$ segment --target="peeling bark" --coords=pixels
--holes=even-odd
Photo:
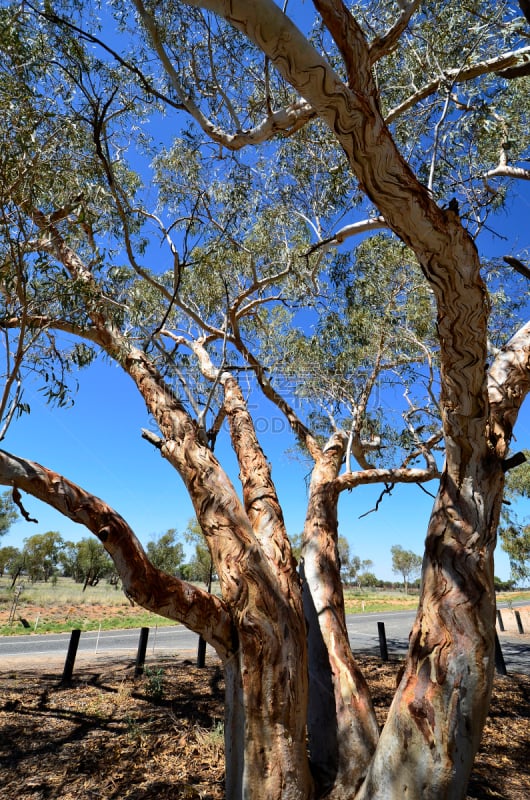
[[[257,800],[309,800],[312,794],[312,784],[307,763],[306,736],[307,679],[305,671],[305,626],[292,609],[264,580],[265,572],[255,549],[255,559],[249,556],[245,574],[242,570],[235,580],[239,586],[239,597],[230,606],[216,597],[153,567],[131,529],[117,513],[102,501],[60,475],[32,462],[0,450],[0,483],[18,488],[43,501],[96,534],[113,559],[128,595],[145,608],[180,622],[201,635],[215,648],[224,662],[227,673],[227,783],[229,800],[251,797]]]
[[[247,515],[264,553],[278,577],[286,596],[296,594],[300,599],[300,590],[295,561],[292,554],[284,523],[283,515],[272,478],[270,466],[257,439],[253,423],[238,383],[232,377],[224,379],[225,397],[225,408],[230,427],[231,440],[239,462],[244,504]]]
[[[228,777],[228,783],[256,800],[308,800],[313,792],[306,747],[306,717],[308,685],[306,666],[306,634],[299,587],[291,574],[290,593],[285,592],[268,555],[264,551],[233,485],[201,435],[200,428],[164,381],[146,354],[134,346],[106,317],[104,299],[95,280],[80,258],[68,246],[50,219],[34,210],[34,218],[45,233],[48,248],[72,276],[87,287],[88,314],[97,333],[98,343],[131,377],[162,434],[161,453],[179,473],[193,503],[198,521],[206,538],[219,579],[223,599],[237,634],[234,658],[237,663],[230,686],[243,703],[244,726],[235,743],[227,741],[227,748],[232,755],[228,768],[241,771]],[[242,444],[239,456],[252,462],[257,450],[249,455]]]
[[[306,755],[306,709],[317,792],[351,800],[438,800],[463,798],[488,706],[493,670],[494,613],[493,554],[503,486],[502,466],[517,412],[529,386],[529,327],[511,341],[486,376],[488,304],[476,249],[455,212],[439,208],[400,155],[382,118],[370,66],[378,48],[389,47],[416,3],[410,3],[389,38],[370,49],[360,28],[340,0],[314,0],[342,55],[348,72],[348,86],[272,0],[199,0],[189,3],[220,14],[256,44],[304,99],[237,142],[253,142],[276,125],[289,132],[317,113],[340,143],[364,193],[375,203],[386,223],[415,253],[437,300],[441,363],[441,396],[446,462],[427,535],[420,601],[404,673],[380,740],[366,684],[351,654],[346,630],[337,551],[337,499],[341,490],[356,484],[354,473],[337,478],[346,445],[338,434],[323,451],[285,403],[275,398],[315,460],[303,546],[305,612],[309,627],[309,691],[305,629],[298,583],[271,474],[235,380],[225,378],[225,407],[241,472],[243,502],[202,437],[200,428],[170,391],[146,354],[136,348],[109,322],[105,297],[77,254],[69,249],[50,216],[26,208],[42,234],[38,245],[65,266],[84,294],[87,328],[79,334],[92,337],[131,376],[162,433],[160,452],[179,472],[191,497],[219,574],[223,600],[219,601],[153,569],[125,522],[103,503],[49,470],[5,453],[0,454],[0,475],[5,483],[28,491],[95,531],[114,558],[128,591],[144,606],[183,621],[214,645],[225,661],[227,680],[227,792],[230,800],[311,800],[313,788]],[[498,68],[512,69],[528,59],[526,49],[458,71],[461,78]],[[362,482],[381,480],[385,470],[366,470]],[[170,300],[175,299],[147,273],[138,271]],[[240,340],[234,342],[253,367],[252,357]],[[200,122],[218,142],[225,135]],[[274,391],[256,371],[267,397]],[[391,479],[406,479],[404,471],[394,470]],[[223,332],[202,326],[220,339]]]
[[[520,329],[501,350],[495,359],[489,371],[488,378],[488,384],[492,418],[490,435],[498,457],[502,460],[506,457],[516,419],[523,401],[530,390],[530,321]]]
[[[166,439],[160,451],[179,472],[193,502],[199,523],[206,536],[219,577],[223,598],[229,608],[237,630],[238,646],[232,671],[234,697],[242,698],[244,713],[244,732],[239,731],[238,743],[227,742],[232,758],[228,765],[243,770],[243,775],[230,775],[230,786],[243,786],[243,795],[258,800],[308,800],[312,791],[306,751],[306,720],[307,692],[305,624],[293,581],[291,595],[283,591],[279,577],[262,549],[249,517],[228,478],[211,452],[200,440],[196,426],[183,412],[179,404],[164,391],[144,354],[126,358],[125,366],[135,381]],[[242,480],[248,489],[247,470],[252,468],[253,456],[240,456],[246,465]]]
[[[503,482],[501,466],[488,437],[489,417],[486,377],[488,303],[476,248],[454,212],[440,210],[400,156],[380,114],[370,71],[367,44],[355,21],[341,27],[345,12],[342,2],[316,2],[348,65],[348,87],[271,0],[249,5],[238,0],[211,0],[193,3],[219,13],[253,41],[326,122],[342,146],[361,185],[395,233],[413,249],[434,292],[438,309],[437,323],[441,349],[441,403],[446,450],[446,463],[427,538],[420,605],[403,678],[359,798],[436,798],[463,797],[485,717],[493,672],[493,624],[494,620],[493,555]],[[334,554],[323,540],[318,551],[333,561]],[[313,597],[316,613],[326,619],[325,606]],[[307,580],[312,575],[304,558]]]
[[[120,576],[126,593],[141,606],[163,616],[182,623],[205,638],[216,650],[224,661],[233,650],[233,631],[231,618],[223,602],[193,585],[165,573],[151,564],[135,534],[122,517],[104,502],[62,476],[38,464],[0,450],[0,484],[20,489],[46,503],[75,522],[83,525],[98,537],[113,560]]]
[[[458,487],[446,472],[433,510],[427,537],[418,614],[412,631],[405,671],[392,704],[377,752],[358,800],[397,800],[406,797],[412,800],[455,800],[465,797],[467,784],[489,705],[494,666],[495,597],[493,586],[493,550],[502,494],[502,470],[497,462],[484,463],[474,487],[468,481],[464,488]]]
[[[378,728],[368,688],[352,654],[347,633],[337,543],[337,510],[338,492],[334,483],[345,453],[347,438],[337,434],[328,443],[313,470],[302,550],[302,565],[304,581],[304,605],[308,626],[310,692],[308,712],[308,727],[311,764],[321,794],[337,799],[351,797],[364,776],[378,740]]]

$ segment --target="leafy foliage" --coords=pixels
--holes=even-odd
[[[513,581],[523,582],[530,578],[530,523],[527,518],[520,520],[516,511],[517,500],[521,498],[528,498],[530,494],[530,465],[529,460],[530,452],[525,451],[526,461],[515,469],[508,471],[506,478],[506,496],[507,502],[504,506],[503,517],[499,532],[503,547],[509,557]]]
[[[64,541],[58,532],[52,531],[41,534],[35,534],[29,537],[24,540],[23,554],[24,558],[24,568],[27,572],[31,581],[44,580],[46,583],[53,575],[57,565],[60,560],[61,551],[64,545]]]
[[[9,529],[13,522],[18,518],[18,514],[10,492],[4,492],[0,497],[0,536],[4,535]]]
[[[153,539],[147,543],[147,553],[153,565],[166,572],[172,575],[179,575],[181,571],[184,555],[184,551],[182,543],[177,541],[178,534],[176,529],[170,529],[165,533]]]
[[[391,547],[392,559],[392,568],[395,573],[402,575],[406,594],[408,590],[408,585],[411,579],[419,574],[422,562],[422,557],[411,551],[406,550],[399,545],[395,545]]]
[[[218,404],[184,343],[207,334],[211,358],[236,368],[262,366],[279,392],[287,381],[303,404],[306,422],[314,421],[324,437],[336,423],[362,437],[382,436],[388,440],[375,457],[386,463],[405,458],[412,444],[410,429],[425,426],[433,434],[437,412],[431,396],[437,388],[429,371],[436,360],[432,303],[411,254],[388,235],[368,239],[353,250],[318,248],[361,204],[362,196],[345,167],[344,157],[319,121],[310,121],[294,136],[276,136],[259,151],[220,148],[205,137],[205,131],[245,131],[261,123],[268,108],[279,108],[297,99],[273,69],[262,70],[261,57],[225,23],[182,3],[156,21],[161,42],[174,66],[172,71],[153,58],[152,44],[119,1],[111,6],[117,25],[115,46],[92,46],[103,30],[95,18],[92,29],[77,5],[66,0],[50,10],[19,15],[14,6],[2,7],[0,33],[6,57],[0,76],[0,95],[6,122],[2,152],[2,260],[7,280],[3,317],[19,323],[6,331],[6,354],[20,354],[15,374],[39,373],[47,400],[61,404],[71,402],[75,385],[70,374],[93,360],[89,316],[98,305],[136,343],[143,346],[173,385],[188,387],[196,415],[214,422]],[[527,105],[523,83],[492,77],[439,88],[398,115],[394,132],[421,175],[435,165],[435,194],[456,196],[478,228],[503,189],[478,190],[485,169],[493,167],[506,130],[513,132],[513,160],[527,157],[522,133]],[[412,87],[435,81],[446,71],[524,44],[524,24],[507,3],[483,2],[465,6],[450,2],[434,19],[426,6],[405,35],[405,44],[376,63],[382,105],[390,110],[414,95]],[[88,264],[101,290],[102,298],[59,266],[37,222],[39,213],[54,221],[69,248]],[[370,36],[380,35],[394,13],[371,2],[354,7]],[[385,387],[405,395],[396,418],[385,419],[379,398]],[[318,26],[313,34],[334,60],[333,45]],[[314,334],[295,322],[301,307],[315,325]],[[187,109],[190,119],[175,129],[175,107]],[[86,337],[84,345],[66,340],[69,332]],[[452,109],[440,120],[440,111],[449,96]],[[374,384],[368,412],[367,381]],[[397,87],[396,74],[407,78]],[[19,409],[29,410],[16,395]],[[11,232],[18,229],[16,249]]]

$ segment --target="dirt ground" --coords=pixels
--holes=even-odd
[[[96,664],[79,664],[69,685],[60,685],[61,669],[49,661],[31,669],[18,669],[14,660],[4,665],[0,676],[0,743],[1,797],[5,800],[97,800],[170,800],[223,800],[223,675],[215,659],[199,670],[191,660],[157,659],[135,680],[132,665],[109,660]],[[504,678],[497,677],[491,709],[468,792],[468,800],[527,800],[530,796],[530,750],[528,733],[530,724],[530,676],[512,675]],[[381,664],[375,657],[360,657],[372,689],[379,720],[383,722],[393,693],[398,663]]]

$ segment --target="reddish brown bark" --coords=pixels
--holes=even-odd
[[[464,798],[469,777],[488,707],[494,667],[494,629],[495,601],[493,587],[493,555],[497,522],[502,492],[502,473],[497,463],[483,464],[482,473],[472,489],[470,482],[461,490],[445,472],[432,515],[427,537],[419,611],[411,636],[406,668],[381,736],[380,744],[359,798],[419,798],[438,800]]]
[[[77,255],[73,253],[49,218],[35,211],[35,219],[46,235],[46,246],[78,282],[87,287],[88,312],[99,344],[131,377],[158,426],[163,439],[160,452],[179,473],[193,503],[198,521],[205,536],[218,574],[223,599],[233,624],[236,641],[229,668],[232,698],[241,712],[236,713],[237,725],[228,719],[227,735],[236,734],[238,740],[226,742],[229,754],[227,783],[234,798],[251,792],[254,799],[306,800],[313,794],[306,747],[307,676],[305,625],[298,582],[293,572],[289,546],[286,541],[279,551],[284,553],[284,569],[279,572],[289,583],[288,593],[279,577],[272,546],[280,531],[277,527],[272,537],[264,533],[262,513],[256,514],[254,504],[259,498],[249,498],[250,483],[243,474],[243,484],[247,486],[246,511],[234,487],[212,452],[204,442],[200,428],[166,384],[146,354],[133,346],[105,314],[105,305],[93,276]],[[238,438],[238,454],[245,472],[253,462],[263,467],[263,454],[256,449],[256,442],[243,436]],[[232,415],[235,434],[242,419],[248,428],[251,419],[243,414],[243,409],[228,399],[227,406]],[[267,504],[271,510],[272,484],[269,480]],[[275,523],[280,520],[277,507]]]
[[[249,3],[238,0],[206,0],[192,4],[218,12],[255,42],[333,132],[359,182],[394,232],[414,250],[437,300],[442,382],[441,402],[446,449],[446,464],[428,531],[419,610],[412,634],[405,671],[379,743],[369,697],[348,648],[338,576],[336,504],[346,478],[337,479],[344,444],[337,438],[321,454],[317,449],[304,542],[311,681],[309,721],[313,759],[321,785],[333,786],[333,797],[427,800],[462,797],[478,743],[491,687],[494,631],[493,552],[503,483],[502,464],[520,399],[528,389],[528,349],[516,348],[500,362],[490,376],[490,411],[486,381],[487,300],[475,247],[455,213],[439,208],[400,155],[380,115],[365,37],[341,0],[314,1],[339,48],[348,72],[348,86],[271,0]],[[161,452],[184,479],[219,573],[224,602],[214,609],[237,637],[222,650],[227,664],[229,796],[285,800],[310,798],[312,790],[305,753],[305,715],[308,702],[305,639],[298,586],[271,477],[235,382],[226,381],[226,406],[243,483],[243,503],[182,405],[172,396],[144,352],[135,350],[105,316],[105,304],[91,275],[59,235],[50,218],[34,210],[33,219],[42,230],[42,247],[55,255],[85,292],[92,338],[126,369],[141,393],[164,438]],[[129,586],[142,598],[141,581],[158,581],[135,551],[126,556],[134,567]],[[96,515],[96,527],[110,541],[121,542],[120,523],[112,537]],[[327,750],[316,757],[323,730],[329,735]],[[190,612],[181,586],[174,586],[174,593]],[[521,354],[520,375],[516,375],[514,351]],[[161,590],[155,602],[170,603]],[[114,553],[119,562],[123,554],[118,546]],[[63,513],[77,509],[77,501]]]
[[[0,450],[0,483],[7,486],[16,487],[46,503],[75,522],[83,525],[98,537],[113,560],[120,576],[125,592],[136,602],[145,608],[168,618],[181,622],[205,638],[217,651],[223,660],[229,657],[234,648],[234,634],[231,617],[222,601],[197,587],[163,572],[152,565],[132,530],[121,516],[103,501],[60,475],[38,464]]]
[[[297,606],[301,611],[300,588],[295,562],[287,535],[282,511],[272,479],[270,466],[257,439],[253,423],[239,385],[234,378],[228,377],[224,379],[225,399],[225,408],[230,427],[231,440],[238,459],[245,509],[254,532],[259,541],[264,554],[277,575],[280,584],[287,597],[294,594]]]
[[[304,531],[301,568],[304,579],[304,603],[308,626],[310,692],[308,714],[308,727],[311,762],[321,793],[332,791],[332,798],[352,797],[364,777],[378,740],[378,728],[368,688],[352,654],[347,633],[337,544],[338,534],[337,512],[338,492],[334,483],[343,460],[347,439],[338,433],[327,443],[312,472],[308,509]]]
[[[306,724],[307,690],[305,628],[300,599],[291,570],[288,544],[283,547],[285,569],[290,577],[290,594],[282,590],[282,570],[278,573],[271,559],[272,550],[264,551],[260,545],[260,539],[272,544],[275,538],[265,535],[262,526],[264,517],[256,512],[255,502],[264,500],[263,486],[259,498],[248,495],[253,480],[247,480],[247,471],[258,457],[249,438],[247,452],[241,439],[239,457],[245,468],[243,483],[247,488],[247,501],[250,518],[237,497],[237,493],[212,453],[201,441],[196,427],[175,399],[169,397],[144,355],[135,353],[125,359],[126,368],[135,381],[166,439],[160,451],[179,472],[193,502],[198,520],[209,544],[221,585],[223,599],[230,610],[237,632],[237,650],[230,665],[230,684],[236,706],[242,709],[244,724],[242,729],[230,724],[230,730],[238,732],[238,741],[228,743],[233,759],[229,764],[244,772],[228,777],[230,786],[243,787],[243,796],[250,791],[253,798],[267,800],[277,797],[295,800],[306,800],[312,792],[306,752]],[[229,413],[237,416],[237,411],[228,403]],[[260,528],[257,536],[252,523]]]

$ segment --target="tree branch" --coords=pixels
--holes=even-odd
[[[503,177],[526,180],[530,180],[530,169],[523,168],[504,164],[500,164],[493,169],[483,174],[484,179],[495,177]]]
[[[348,84],[350,88],[355,89],[362,85],[365,91],[368,86],[368,91],[375,96],[376,89],[370,69],[370,62],[368,54],[368,47],[363,33],[355,18],[346,6],[342,0],[314,0],[314,5],[320,13],[325,24],[332,36],[340,51],[345,64],[348,77]],[[359,58],[359,49],[363,54]],[[360,70],[363,74],[359,75]]]
[[[154,15],[149,12],[141,0],[133,0],[135,7],[140,15],[155,51],[180,101],[179,107],[184,108],[199,125],[204,132],[214,141],[233,151],[237,151],[246,146],[259,144],[268,140],[278,132],[288,136],[292,135],[314,117],[315,113],[310,104],[303,99],[297,101],[268,115],[260,124],[250,129],[231,134],[223,130],[206,117],[199,107],[185,90],[171,61],[162,43]]]
[[[277,493],[271,474],[271,468],[257,439],[254,424],[238,383],[232,376],[225,375],[222,381],[225,393],[224,405],[230,428],[231,439],[238,461],[243,491],[243,500],[245,509],[255,534],[265,554],[287,593],[296,573],[296,563],[293,558]]]
[[[518,259],[511,256],[504,256],[503,260],[520,274],[530,280],[530,269]]]
[[[321,249],[323,254],[333,247],[341,244],[349,238],[356,235],[389,228],[383,217],[379,215],[374,217],[346,225],[335,232],[332,236],[322,240],[311,246],[307,252],[307,256]]]
[[[61,475],[33,462],[0,450],[0,484],[14,487],[15,492],[22,490],[44,502],[75,522],[83,525],[98,537],[113,560],[127,594],[145,608],[170,619],[177,620],[204,637],[216,650],[222,659],[227,659],[233,648],[232,623],[224,603],[218,598],[186,582],[169,575],[155,568],[147,558],[140,543],[124,519],[108,505]]]
[[[96,327],[85,327],[67,320],[50,317],[46,315],[27,315],[25,318],[26,327],[30,329],[44,330],[48,329],[55,330],[74,335],[92,342],[96,344],[101,344],[100,336]],[[13,316],[4,318],[0,318],[0,328],[9,329],[20,329],[23,324],[23,317]]]
[[[525,398],[530,391],[530,321],[522,327],[498,353],[488,373],[488,388],[491,410],[491,438],[497,455],[502,461],[506,458],[518,413]]]
[[[441,478],[441,472],[434,466],[426,469],[415,468],[373,469],[343,473],[335,479],[334,484],[335,488],[339,492],[346,490],[350,490],[361,484],[390,483],[388,484],[403,483],[422,483]]]
[[[350,796],[352,787],[360,784],[377,745],[378,728],[367,685],[353,655],[348,639],[345,616],[344,598],[340,576],[340,559],[338,549],[338,531],[337,508],[338,503],[337,476],[344,458],[348,437],[340,430],[332,435],[316,460],[311,476],[308,505],[303,535],[300,571],[303,579],[304,607],[308,626],[309,674],[311,691],[308,712],[309,743],[312,761],[325,777],[335,756],[333,745],[334,738],[339,737],[341,755],[333,785],[345,787],[345,791],[339,793],[341,797]],[[335,702],[321,689],[329,684],[332,688]],[[325,657],[321,656],[324,645]]]
[[[401,12],[398,18],[392,27],[383,35],[375,38],[370,46],[370,61],[373,66],[379,59],[393,51],[397,45],[400,38],[406,29],[411,18],[414,13],[420,5],[421,0],[413,0],[410,2],[398,2],[401,8]]]
[[[530,47],[526,47],[475,64],[468,67],[460,67],[444,71],[443,75],[434,79],[415,92],[388,113],[385,118],[385,123],[389,124],[407,110],[426,98],[438,91],[443,84],[452,85],[465,82],[489,73],[496,72],[509,67],[526,63],[530,53]]]

